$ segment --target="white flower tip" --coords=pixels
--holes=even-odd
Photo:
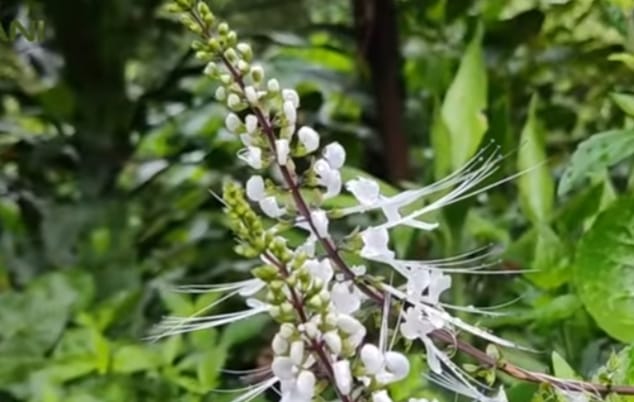
[[[295,109],[299,107],[300,103],[300,99],[298,94],[295,90],[291,89],[284,89],[282,92],[282,97],[286,102],[290,102]]]
[[[257,175],[249,177],[246,183],[246,194],[249,199],[253,201],[257,202],[261,200],[266,197],[264,180],[261,176]]]
[[[324,157],[328,162],[332,169],[339,169],[343,166],[345,162],[346,154],[345,149],[337,142],[333,142],[325,147],[324,152]]]
[[[230,113],[226,116],[225,120],[225,124],[228,130],[233,133],[236,133],[242,124],[242,122],[238,116],[234,113]]]
[[[302,126],[298,131],[298,137],[300,142],[304,147],[307,153],[311,153],[315,151],[319,146],[319,139],[320,141],[319,135],[313,128],[306,126]]]
[[[333,364],[333,370],[336,383],[337,387],[341,393],[346,394],[346,395],[350,393],[352,386],[352,377],[350,367],[350,362],[347,360],[340,360]]]
[[[278,162],[281,166],[285,166],[287,163],[290,150],[289,143],[288,139],[279,139],[275,141],[276,151]]]

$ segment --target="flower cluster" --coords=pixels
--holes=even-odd
[[[482,257],[429,261],[399,259],[390,248],[389,230],[402,225],[429,232],[438,226],[427,218],[440,208],[486,189],[479,185],[496,171],[499,156],[489,147],[480,152],[460,170],[437,183],[391,196],[382,195],[378,182],[363,176],[343,183],[341,172],[346,156],[345,148],[335,142],[320,148],[321,137],[313,128],[301,125],[297,116],[301,98],[295,90],[283,87],[275,78],[266,79],[264,69],[253,61],[253,52],[248,44],[240,42],[227,23],[218,21],[204,2],[196,0],[177,0],[168,7],[181,15],[183,24],[200,37],[192,45],[197,57],[207,63],[205,74],[220,83],[215,98],[227,105],[226,127],[244,146],[237,156],[256,172],[242,185],[231,181],[225,185],[222,200],[238,242],[236,251],[247,258],[257,258],[263,264],[252,270],[253,278],[241,282],[203,287],[188,287],[188,291],[223,292],[221,301],[233,296],[244,297],[248,308],[242,311],[206,317],[169,318],[163,323],[158,336],[214,327],[267,312],[280,325],[272,341],[274,355],[268,379],[250,388],[236,402],[249,401],[269,387],[278,386],[282,402],[311,402],[319,391],[329,388],[344,402],[358,401],[391,402],[388,385],[400,381],[410,373],[410,363],[406,356],[393,348],[401,341],[420,341],[426,351],[430,379],[472,398],[485,401],[504,400],[503,392],[487,397],[477,381],[461,370],[435,342],[434,334],[454,335],[459,329],[501,345],[514,346],[447,313],[451,307],[441,303],[441,294],[452,286],[448,273],[480,271],[485,267]],[[371,211],[381,211],[385,221],[375,226],[363,228],[345,239],[349,250],[368,263],[386,264],[402,277],[403,285],[387,285],[371,275],[365,265],[351,266],[339,253],[339,241],[329,231],[330,220]],[[355,197],[357,205],[335,210],[325,210],[323,201],[341,194],[344,189]],[[364,323],[368,315],[364,305],[380,313],[381,324],[378,339],[372,339]],[[297,227],[306,232],[304,243],[291,248],[283,234],[289,227]],[[294,162],[305,158],[309,167],[299,172]],[[303,194],[307,190],[319,195],[309,202]],[[389,322],[396,322],[395,328],[390,329]]]

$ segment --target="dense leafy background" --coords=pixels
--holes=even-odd
[[[254,44],[268,73],[302,93],[303,120],[317,127],[326,140],[338,140],[348,148],[349,164],[402,187],[430,183],[462,165],[480,147],[494,142],[506,156],[500,177],[528,169],[528,173],[473,200],[451,207],[440,216],[443,230],[434,235],[400,231],[394,241],[400,253],[418,257],[440,257],[494,243],[503,251],[497,276],[457,278],[452,302],[485,306],[504,305],[505,316],[477,320],[501,335],[545,352],[502,351],[504,357],[524,367],[561,375],[634,384],[633,352],[626,345],[634,341],[634,210],[632,160],[634,149],[634,25],[631,1],[568,0],[394,1],[397,13],[372,12],[374,2],[299,0],[214,0],[211,7]],[[169,291],[174,284],[219,282],[243,277],[253,264],[237,259],[222,211],[207,190],[218,190],[224,177],[245,178],[246,170],[235,161],[239,145],[222,129],[224,109],[213,100],[214,84],[199,75],[201,68],[188,51],[189,36],[161,11],[159,0],[70,1],[31,1],[25,18],[25,4],[15,1],[0,3],[0,19],[5,28],[16,18],[45,20],[48,35],[43,42],[31,43],[23,39],[0,44],[0,401],[90,402],[95,401],[223,401],[231,398],[209,390],[242,385],[237,378],[219,371],[223,364],[236,370],[268,363],[267,341],[272,330],[265,318],[224,328],[150,343],[142,339],[163,314],[190,315],[211,301],[207,296],[195,298]],[[415,376],[395,387],[398,397],[432,395],[452,401]],[[547,392],[505,378],[511,402],[547,399]],[[367,34],[391,17],[399,35]],[[387,59],[375,50],[382,38],[388,40]],[[393,65],[397,75],[381,74]],[[424,364],[414,356],[415,368]]]

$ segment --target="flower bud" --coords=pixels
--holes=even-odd
[[[285,139],[275,140],[275,142],[277,159],[279,164],[283,166],[287,165],[289,152],[290,151],[289,146],[289,141]]]
[[[289,356],[291,360],[295,365],[300,366],[304,359],[304,345],[303,341],[299,340],[291,343]]]
[[[282,337],[280,334],[276,334],[273,339],[272,343],[272,347],[273,351],[276,355],[282,355],[287,353],[289,346],[289,344],[286,338]]]
[[[241,59],[242,60],[238,60],[237,65],[237,69],[243,74],[249,71],[250,67],[248,63],[245,61]]]
[[[279,334],[283,337],[287,339],[291,337],[295,332],[295,328],[292,324],[286,323],[285,323],[280,326]]]
[[[372,402],[393,402],[386,390],[383,390],[375,392],[372,395]]]
[[[248,114],[245,119],[245,123],[246,129],[249,134],[252,134],[256,132],[258,124],[258,120],[256,116],[252,114]]]
[[[374,375],[378,373],[383,367],[383,355],[379,349],[375,345],[369,344],[365,344],[361,349],[360,354],[361,360],[363,363],[366,373],[370,375]]]
[[[394,376],[394,381],[398,381],[404,378],[408,375],[410,368],[410,364],[406,356],[401,353],[392,351],[385,352],[385,361],[386,367]]]
[[[216,89],[215,93],[215,97],[217,101],[222,102],[226,100],[227,95],[224,86],[220,86]]]
[[[315,210],[311,211],[311,219],[314,225],[317,233],[315,234],[321,238],[327,238],[329,235],[328,230],[329,220],[327,216],[325,211],[320,209],[321,210]]]
[[[267,84],[267,88],[269,91],[274,93],[279,92],[280,88],[279,82],[275,79],[270,79]]]
[[[333,364],[333,368],[334,376],[337,387],[341,393],[346,395],[351,392],[352,384],[352,377],[351,373],[350,364],[348,360],[340,360]]]
[[[300,142],[303,146],[305,151],[308,153],[315,151],[319,146],[319,134],[315,130],[310,127],[306,126],[302,126],[298,131],[298,137]]]
[[[292,104],[295,109],[299,107],[300,103],[300,99],[298,94],[295,90],[291,89],[284,89],[282,92],[282,97],[284,101],[288,101]]]
[[[314,374],[310,371],[304,370],[299,373],[297,378],[296,385],[298,391],[304,399],[302,399],[308,401],[312,400],[315,393],[315,386],[316,380]]]
[[[244,59],[248,61],[252,59],[253,54],[252,49],[250,45],[246,43],[237,43],[236,47],[238,51]]]
[[[239,107],[241,102],[239,96],[234,93],[230,93],[227,99],[227,104],[229,108],[234,110]]]
[[[233,113],[229,113],[226,117],[225,122],[225,124],[228,130],[233,133],[236,133],[238,129],[242,126],[242,122],[240,119],[237,115]]]
[[[325,333],[323,339],[326,344],[330,350],[333,354],[338,355],[341,353],[342,345],[341,337],[338,335],[337,331],[330,331]]]
[[[227,34],[229,30],[229,27],[227,23],[225,22],[223,22],[219,24],[217,30],[218,28],[218,33],[223,36]]]
[[[251,77],[254,82],[258,83],[262,81],[264,77],[264,71],[262,67],[258,65],[256,66],[252,66],[250,71]]]
[[[281,356],[276,356],[273,360],[271,364],[271,369],[274,375],[278,377],[281,380],[292,380],[294,377],[294,365],[291,359],[287,357]]]
[[[289,124],[294,125],[296,121],[297,117],[297,112],[295,107],[292,102],[288,101],[285,101],[283,105],[283,113]]]
[[[345,150],[338,142],[334,142],[326,146],[324,150],[324,157],[332,169],[340,169],[343,165],[345,161],[346,155]]]
[[[258,97],[256,89],[252,86],[248,86],[244,88],[244,92],[245,96],[249,102],[249,103],[254,104],[258,103]]]

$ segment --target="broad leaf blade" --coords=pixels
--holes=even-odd
[[[627,197],[614,202],[611,206],[598,216],[590,230],[583,236],[578,249],[574,270],[574,277],[580,297],[585,306],[600,327],[613,337],[624,342],[634,342],[634,198]]]
[[[487,83],[486,68],[481,43],[483,31],[480,26],[476,34],[468,46],[462,59],[457,73],[448,90],[442,106],[441,115],[450,137],[451,143],[452,166],[454,170],[460,168],[476,151],[487,129],[487,122],[486,117],[483,113],[487,105]]]
[[[583,180],[603,172],[603,170],[613,165],[634,154],[634,130],[613,130],[594,135],[580,144],[572,156],[571,160],[563,174],[558,190],[558,196],[564,195],[580,184]]]

